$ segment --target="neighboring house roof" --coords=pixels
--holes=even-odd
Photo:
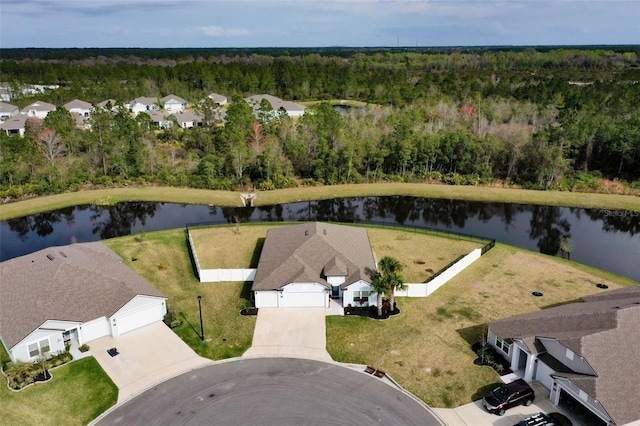
[[[23,113],[27,113],[30,111],[54,111],[56,108],[56,106],[52,104],[45,102],[39,101],[37,101],[25,107],[22,111]]]
[[[164,103],[182,104],[186,104],[188,102],[182,98],[175,95],[170,94],[160,99],[161,102]]]
[[[177,113],[174,115],[176,119],[179,123],[188,122],[199,122],[203,120],[203,116],[200,114],[194,111],[183,111],[185,112]]]
[[[289,101],[285,101],[272,95],[264,94],[257,95],[251,96],[245,99],[248,103],[254,105],[254,108],[259,108],[261,102],[265,98],[271,105],[273,110],[279,110],[282,106],[287,112],[296,111],[304,111],[305,107],[301,105],[294,102]]]
[[[584,297],[578,302],[503,319],[489,323],[489,329],[503,339],[521,339],[532,353],[539,353],[545,348],[537,343],[537,338],[552,338],[585,359],[596,373],[596,376],[578,374],[568,370],[556,372],[556,376],[567,378],[601,403],[615,422],[621,425],[640,418],[640,407],[637,403],[637,397],[640,393],[640,324],[640,287],[632,286]]]
[[[316,282],[330,288],[326,280],[327,274],[345,275],[346,279],[342,286],[344,288],[360,280],[371,282],[376,267],[375,260],[366,229],[357,227],[315,222],[270,229],[267,234],[258,265],[252,290],[268,290],[279,289],[293,282]]]
[[[69,102],[63,105],[67,110],[76,109],[85,109],[89,110],[93,109],[93,105],[87,102],[77,99],[74,100]]]
[[[105,316],[110,317],[137,295],[143,295],[166,298],[162,293],[124,264],[121,258],[102,243],[96,242],[53,247],[0,263],[0,336],[9,350],[48,320],[84,322]]]
[[[17,113],[18,109],[18,107],[14,105],[8,103],[2,102],[0,102],[0,113],[11,114]]]
[[[211,94],[207,96],[216,103],[223,104],[227,102],[227,97],[215,93],[211,93]]]
[[[136,98],[130,102],[130,105],[138,104],[147,105],[152,105],[157,103],[158,101],[157,97],[138,97]]]
[[[20,114],[15,116],[11,117],[0,123],[0,128],[6,131],[10,131],[19,130],[25,128],[27,116]]]
[[[106,108],[108,104],[110,104],[112,108],[116,106],[117,102],[116,100],[112,99],[108,99],[98,103],[97,106],[98,107],[102,108]]]
[[[160,122],[167,121],[169,116],[169,114],[165,114],[167,113],[160,111],[152,110],[150,111],[145,111],[144,113],[149,115],[151,118],[153,122]]]

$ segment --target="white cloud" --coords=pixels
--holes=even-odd
[[[241,28],[227,28],[216,26],[207,26],[205,27],[198,27],[196,30],[201,33],[208,36],[213,37],[224,37],[251,36],[251,32],[249,30]]]

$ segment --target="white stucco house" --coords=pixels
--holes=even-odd
[[[49,248],[0,263],[0,339],[13,361],[32,361],[38,358],[41,352],[54,354],[64,350],[67,342],[73,347],[106,336],[118,336],[157,321],[161,321],[166,313],[166,296],[124,264],[121,258],[100,242],[94,242]]]
[[[377,295],[370,284],[376,271],[376,263],[366,229],[357,227],[316,222],[270,229],[267,233],[252,288],[256,308],[270,307],[328,307],[332,298],[340,300],[343,306],[371,306],[377,304]]]
[[[126,104],[125,107],[129,110],[136,115],[141,112],[155,111],[159,110],[158,101],[157,97],[138,97]]]
[[[2,102],[0,102],[0,122],[17,115],[18,113],[19,115],[19,108],[16,106],[8,103]]]
[[[29,117],[44,119],[48,114],[48,113],[55,110],[56,106],[52,104],[45,102],[40,101],[36,101],[22,109],[21,113]]]
[[[272,114],[276,115],[279,110],[283,109],[289,117],[299,117],[304,115],[305,107],[292,101],[285,101],[272,95],[264,94],[250,96],[244,100],[252,106],[254,110],[254,114],[258,114],[261,102],[264,100],[268,101],[272,108]]]
[[[182,98],[172,94],[170,94],[160,99],[164,109],[171,114],[179,113],[183,111],[187,108],[188,104],[186,100]]]
[[[640,405],[637,400],[640,393],[640,286],[631,286],[582,297],[581,301],[489,322],[487,340],[500,354],[511,363],[511,370],[527,381],[537,381],[549,390],[551,403],[580,410],[589,418],[589,425],[640,425]]]
[[[24,136],[26,129],[26,121],[27,117],[23,114],[19,114],[5,120],[5,121],[0,122],[0,130],[4,132],[8,135],[15,135]]]
[[[76,99],[63,105],[63,107],[69,111],[72,115],[77,114],[83,117],[89,117],[93,109],[93,105],[85,101],[80,100]]]

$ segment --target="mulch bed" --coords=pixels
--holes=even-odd
[[[474,360],[474,364],[479,365],[488,365],[494,368],[499,375],[504,375],[512,373],[509,362],[500,354],[493,349],[489,344],[485,344],[484,355],[484,362],[480,355],[482,346],[482,343],[478,342],[470,346],[474,353],[478,354],[478,358]]]
[[[375,319],[387,319],[392,316],[399,315],[400,311],[396,302],[394,307],[395,309],[391,310],[388,302],[385,302],[382,311],[383,315],[379,318],[377,307],[373,306],[367,307],[353,307],[349,306],[344,309],[344,314],[352,316],[361,316],[370,318]]]

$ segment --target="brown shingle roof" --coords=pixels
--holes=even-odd
[[[122,259],[103,244],[98,242],[49,248],[0,263],[0,335],[6,346],[10,349],[47,320],[59,320],[85,322],[103,316],[111,316],[138,294],[165,298],[162,293],[128,267],[122,263]]]
[[[596,376],[557,372],[557,376],[566,377],[602,404],[605,409],[617,424],[623,424],[640,419],[640,407],[637,403],[637,395],[640,395],[640,287],[632,286],[621,289],[609,291],[583,297],[581,302],[556,307],[503,319],[489,323],[490,329],[502,338],[517,338],[525,340],[535,337],[546,337],[553,338],[585,359],[595,371]]]
[[[376,266],[366,229],[348,226],[314,222],[270,229],[265,240],[252,289],[257,290],[267,290],[278,289],[292,282],[317,282],[329,288],[324,271],[327,266],[331,269],[333,264],[346,272],[347,277],[343,288],[359,280],[370,282]]]

